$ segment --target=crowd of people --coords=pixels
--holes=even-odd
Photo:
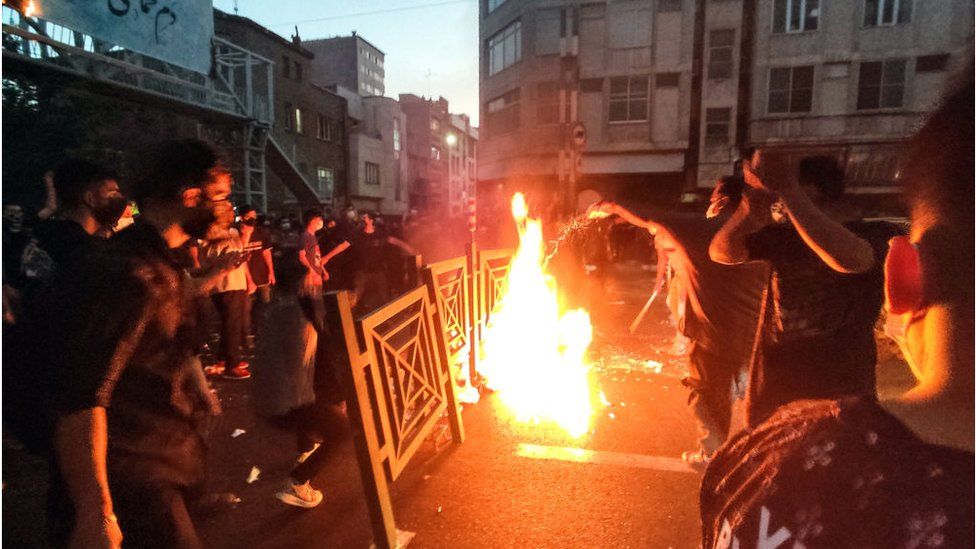
[[[593,210],[650,231],[672,277],[681,333],[690,343],[689,403],[699,426],[699,446],[682,457],[705,471],[700,494],[704,547],[864,547],[960,547],[973,540],[973,197],[973,84],[971,75],[918,132],[905,156],[903,179],[911,220],[910,233],[888,222],[863,220],[844,200],[843,172],[832,157],[809,156],[794,166],[763,150],[746,151],[739,174],[718,181],[706,213],[694,215],[665,212],[642,218],[616,203],[599,203]],[[308,211],[274,220],[230,201],[233,182],[225,160],[210,146],[194,139],[163,142],[144,158],[125,188],[112,170],[87,160],[69,159],[45,178],[47,203],[28,229],[17,208],[4,207],[4,424],[27,446],[50,457],[49,519],[52,542],[61,547],[188,547],[201,546],[189,510],[205,492],[206,442],[202,422],[221,408],[206,377],[245,381],[255,373],[254,402],[269,423],[295,434],[297,463],[275,496],[288,506],[316,507],[324,495],[310,484],[349,433],[338,376],[342,348],[326,320],[324,291],[347,288],[358,313],[387,303],[407,282],[394,257],[417,252],[373,213]],[[884,305],[887,331],[902,349],[918,384],[906,394],[879,402],[876,388],[874,327]],[[749,370],[745,430],[731,434],[732,390],[742,369]],[[219,346],[208,350],[211,323],[219,326]],[[203,365],[210,350],[217,361]]]

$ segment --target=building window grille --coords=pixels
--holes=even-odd
[[[911,20],[912,4],[912,0],[865,0],[864,5],[864,17],[863,24],[865,27],[886,26],[891,26],[899,24],[907,23]]]
[[[331,197],[333,191],[335,180],[335,172],[332,168],[317,167],[316,190],[320,197]]]
[[[560,101],[559,84],[554,82],[546,82],[538,84],[537,93],[537,123],[544,125],[550,125],[560,123],[559,111]]]
[[[609,116],[609,122],[633,122],[644,121],[648,120],[649,76],[631,76],[629,77],[616,77],[610,79]]]
[[[720,30],[712,30],[709,34],[709,52],[708,79],[727,79],[732,76],[733,66],[733,51],[735,36],[735,31],[732,29],[724,29]]]
[[[488,42],[489,75],[493,75],[517,63],[521,58],[521,21],[515,21],[491,37]]]
[[[487,116],[487,130],[493,135],[498,135],[511,132],[517,129],[520,125],[520,112],[519,108],[520,96],[520,90],[516,88],[488,102],[486,106]]]
[[[819,21],[820,9],[820,0],[774,0],[773,18],[773,33],[796,33],[817,30]]]
[[[858,86],[857,110],[863,110],[893,108],[902,107],[905,87],[906,71],[906,60],[902,59],[860,63]]]
[[[380,185],[380,168],[379,164],[374,163],[370,162],[365,162],[365,183],[369,185]]]
[[[812,107],[814,67],[810,66],[803,67],[775,68],[770,70],[767,109],[767,113],[793,113],[810,112]]]
[[[731,126],[731,108],[707,108],[705,119],[706,124],[705,133],[705,145],[711,147],[716,147],[727,146],[729,143]]]

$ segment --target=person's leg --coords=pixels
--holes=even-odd
[[[343,403],[325,405],[317,404],[303,420],[309,423],[301,427],[307,431],[313,431],[320,435],[323,441],[319,447],[301,463],[292,470],[290,477],[292,484],[302,484],[311,480],[322,470],[339,445],[349,436],[350,430]]]
[[[216,355],[217,359],[222,362],[228,368],[232,368],[236,365],[228,362],[228,338],[229,308],[230,306],[228,296],[229,292],[221,292],[212,294],[212,300],[220,318],[220,339]]]
[[[265,310],[271,299],[271,285],[259,286],[254,295],[254,302],[251,315],[252,319],[252,325],[255,331],[255,337],[257,337],[257,332],[260,330],[261,322]]]
[[[253,326],[252,319],[253,301],[256,297],[256,293],[252,295],[247,294],[246,290],[242,301],[241,326],[241,332],[242,342],[244,349],[248,349],[249,345],[249,337],[253,335]]]
[[[244,310],[244,302],[247,297],[246,290],[224,292],[225,300],[226,315],[222,337],[222,346],[226,360],[227,368],[235,368],[241,361],[241,354],[243,329],[242,325]]]
[[[114,483],[112,488],[113,504],[126,547],[196,549],[202,547],[186,505],[183,488],[166,484],[132,485]]]
[[[731,394],[734,371],[728,372],[724,361],[694,341],[689,358],[689,376],[681,382],[689,389],[689,406],[696,420],[700,450],[707,456],[711,455],[727,440],[731,417]]]

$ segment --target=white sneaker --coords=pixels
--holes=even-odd
[[[276,493],[276,498],[286,504],[298,507],[307,508],[314,508],[322,502],[324,497],[322,492],[311,487],[309,481],[302,484],[293,484],[289,481],[286,488]]]
[[[296,459],[296,463],[300,464],[304,463],[312,453],[320,447],[320,443],[314,443],[312,448],[308,451],[301,453]]]

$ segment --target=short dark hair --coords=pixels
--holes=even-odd
[[[140,171],[141,176],[137,180],[133,194],[136,201],[141,205],[148,200],[175,201],[181,200],[181,193],[184,189],[203,186],[219,173],[229,173],[225,160],[217,150],[208,143],[195,139],[181,139],[165,141],[151,148],[147,154]]]
[[[744,188],[744,181],[741,177],[733,176],[721,176],[716,182],[716,191],[723,196],[729,197],[730,205],[738,203],[741,199]]]
[[[841,198],[845,191],[844,172],[834,157],[823,155],[804,157],[799,163],[798,178],[801,185],[811,185],[817,188],[824,198],[832,201]]]
[[[61,163],[54,171],[53,177],[54,185],[60,207],[70,210],[80,206],[85,192],[96,189],[107,180],[118,180],[117,174],[103,165],[83,159],[71,158]]]
[[[305,211],[302,218],[305,226],[306,226],[310,223],[312,219],[317,218],[321,218],[324,220],[322,213],[319,209],[312,208]]]

